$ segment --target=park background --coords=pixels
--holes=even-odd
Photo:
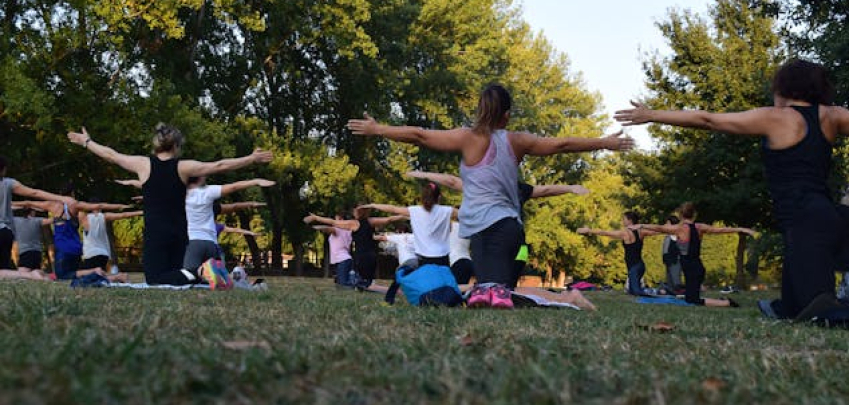
[[[277,271],[286,265],[285,274],[309,275],[324,257],[324,239],[300,220],[309,211],[328,215],[363,202],[416,204],[419,186],[402,175],[410,169],[456,173],[460,157],[371,138],[354,137],[343,128],[348,119],[367,111],[382,121],[442,129],[471,123],[478,91],[489,82],[503,82],[514,94],[513,128],[550,136],[595,137],[613,129],[610,114],[623,99],[605,100],[576,67],[568,45],[557,45],[532,23],[564,13],[564,24],[594,10],[577,2],[557,2],[547,14],[543,2],[487,0],[407,0],[261,1],[235,0],[87,1],[5,0],[0,8],[0,152],[11,161],[9,176],[54,192],[73,180],[80,198],[127,202],[137,192],[110,182],[129,175],[67,142],[65,132],[85,126],[95,140],[127,153],[143,154],[149,151],[152,129],[158,121],[174,124],[187,135],[184,157],[207,160],[246,154],[257,146],[275,151],[273,164],[209,179],[215,185],[256,176],[277,180],[277,186],[234,197],[267,201],[267,209],[230,216],[225,222],[264,233],[258,239],[226,236],[223,243],[232,257],[247,251],[256,270]],[[581,237],[573,231],[580,226],[617,228],[622,211],[634,209],[651,221],[660,221],[684,200],[696,202],[701,221],[756,228],[762,232],[757,239],[740,239],[736,235],[711,237],[704,242],[708,285],[774,283],[780,271],[780,241],[774,230],[760,160],[759,139],[654,126],[636,131],[642,150],[624,154],[599,153],[526,159],[521,168],[525,181],[532,184],[579,183],[593,191],[588,197],[564,196],[527,204],[527,238],[533,250],[531,267],[548,278],[562,274],[603,283],[618,283],[626,278],[619,245],[609,240]],[[616,35],[572,37],[585,50],[598,39],[597,57],[610,63],[639,64],[641,75],[626,79],[636,96],[656,108],[698,108],[733,112],[770,104],[769,80],[777,65],[795,55],[824,62],[835,74],[840,105],[849,99],[849,35],[841,28],[849,9],[843,1],[718,0],[675,3],[680,7],[653,9],[654,21],[635,20],[634,25],[652,24],[661,41],[620,56],[601,45]],[[118,222],[114,227],[115,245],[129,262],[141,246],[141,219]],[[653,7],[655,2],[609,2],[610,25],[603,28],[627,37],[629,7]],[[663,279],[659,239],[646,242],[647,281],[652,284]],[[840,163],[834,179],[835,191],[846,182],[845,165]],[[446,193],[447,203],[460,204],[460,194]],[[847,148],[839,146],[838,160],[843,163]]]

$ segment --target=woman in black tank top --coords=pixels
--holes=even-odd
[[[386,288],[380,288],[372,285],[376,273],[377,263],[377,243],[375,239],[375,229],[384,227],[395,221],[407,220],[408,217],[399,215],[387,217],[370,217],[370,208],[358,207],[354,212],[354,220],[337,220],[332,218],[319,216],[311,214],[304,218],[305,223],[319,223],[351,231],[354,245],[353,257],[354,261],[354,268],[360,279],[357,284],[356,288],[384,292]]]
[[[832,146],[839,135],[849,134],[849,109],[833,106],[834,89],[829,81],[826,69],[819,64],[794,59],[781,67],[773,78],[774,106],[737,113],[719,114],[700,111],[654,111],[639,103],[633,103],[636,108],[617,112],[615,118],[626,126],[652,122],[678,126],[700,128],[740,135],[762,136],[764,141],[764,167],[773,203],[773,213],[784,240],[784,256],[781,299],[771,302],[760,302],[759,306],[766,317],[812,319],[817,312],[842,307],[835,299],[835,272],[838,268],[838,257],[848,249],[849,215],[832,201],[827,179],[831,172]]]
[[[642,257],[643,239],[645,237],[658,235],[660,233],[649,230],[642,230],[632,229],[639,221],[639,215],[632,211],[628,211],[623,214],[623,228],[619,230],[614,230],[608,231],[588,228],[584,227],[577,230],[577,233],[584,235],[594,235],[603,236],[615,239],[622,240],[628,283],[627,290],[628,294],[641,296],[646,294],[642,287],[642,278],[646,271],[646,267]]]
[[[712,299],[704,299],[700,297],[701,287],[705,277],[706,270],[701,260],[701,237],[705,234],[721,234],[742,233],[754,236],[756,232],[748,228],[716,227],[701,223],[695,223],[696,213],[695,207],[692,203],[686,202],[678,210],[683,221],[677,224],[653,225],[643,224],[636,226],[641,229],[676,236],[679,249],[681,253],[680,259],[685,278],[685,301],[691,304],[720,307],[738,306],[734,301],[725,299],[720,300]]]
[[[183,141],[183,134],[174,127],[160,123],[156,127],[153,143],[154,147],[153,156],[135,156],[122,154],[108,147],[94,142],[84,128],[81,133],[69,132],[68,137],[70,141],[86,148],[96,155],[127,170],[137,174],[141,183],[144,200],[144,238],[143,264],[146,281],[150,284],[184,285],[201,281],[196,269],[181,269],[183,257],[188,239],[185,209],[186,183],[189,177],[202,177],[233,170],[257,163],[269,163],[273,157],[271,153],[259,150],[242,158],[226,159],[211,163],[179,159]]]

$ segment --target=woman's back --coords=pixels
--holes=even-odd
[[[142,187],[145,208],[144,210],[145,236],[154,235],[187,236],[187,223],[185,210],[186,188],[180,177],[178,170],[179,159],[175,158],[163,160],[151,155],[150,160],[150,175]]]

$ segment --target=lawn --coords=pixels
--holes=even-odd
[[[590,293],[601,310],[595,313],[561,310],[527,309],[508,311],[449,309],[416,309],[403,304],[386,308],[378,295],[336,290],[330,282],[289,278],[273,280],[271,289],[264,293],[195,291],[73,290],[62,284],[0,282],[0,403],[20,404],[37,403],[135,404],[140,403],[296,403],[347,404],[651,403],[846,403],[849,395],[849,332],[761,320],[754,302],[765,295],[737,294],[743,309],[715,309],[638,305],[619,292]],[[664,333],[654,329],[658,322],[670,323],[674,329]]]

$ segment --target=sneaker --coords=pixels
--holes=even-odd
[[[796,316],[795,321],[798,322],[804,322],[817,320],[821,314],[825,313],[825,312],[845,307],[835,296],[833,293],[822,293],[817,296]]]
[[[483,286],[477,285],[471,290],[470,295],[467,302],[468,307],[475,308],[486,307],[490,307],[492,302],[490,288],[487,286]]]
[[[736,287],[732,286],[727,286],[723,288],[720,291],[721,294],[727,294],[738,293],[739,291]]]
[[[222,290],[227,290],[232,288],[233,284],[229,274],[226,269],[211,260],[209,260],[202,265],[199,271],[200,278],[208,284],[211,290],[221,289]]]
[[[491,307],[495,308],[508,309],[513,309],[514,305],[511,296],[511,291],[503,285],[498,285],[489,289],[490,291],[490,303]]]

